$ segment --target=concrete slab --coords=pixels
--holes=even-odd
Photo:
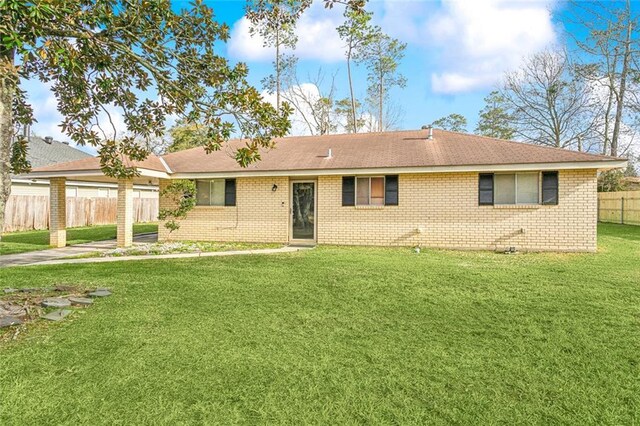
[[[19,318],[15,317],[8,316],[6,317],[0,317],[0,328],[2,328],[12,326],[19,325],[23,323]]]
[[[67,316],[73,311],[71,310],[60,309],[52,312],[48,314],[42,316],[41,318],[53,321],[59,321],[63,319]]]
[[[242,255],[273,254],[279,254],[290,253],[313,249],[313,247],[299,247],[288,246],[280,248],[266,249],[240,250],[215,252],[178,253],[162,255],[144,255],[130,256],[108,257],[83,258],[75,259],[62,259],[39,262],[31,265],[45,265],[68,264],[102,263],[109,262],[135,261],[150,260],[175,259],[201,257],[218,257]],[[11,266],[20,266],[18,265],[8,265]]]
[[[25,306],[24,306],[9,302],[0,302],[0,317],[18,317],[18,318],[26,316],[27,312]]]
[[[89,298],[81,297],[69,297],[69,301],[74,305],[86,306],[89,305],[93,304],[93,299]]]
[[[117,248],[115,239],[94,242],[44,250],[0,256],[0,267],[22,266],[26,265],[37,264],[48,261],[58,260],[94,252],[101,252]],[[134,243],[144,243],[157,241],[157,233],[147,233],[145,234],[139,234],[133,237]]]
[[[71,302],[67,299],[63,298],[45,298],[41,303],[42,307],[58,308],[62,308],[71,306]]]
[[[98,289],[98,290],[88,293],[89,296],[94,297],[106,297],[111,295],[112,294],[109,290],[103,289]]]

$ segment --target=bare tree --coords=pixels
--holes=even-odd
[[[637,113],[640,102],[640,47],[639,16],[631,11],[631,2],[627,0],[620,9],[611,2],[573,2],[573,6],[578,12],[574,20],[588,31],[588,36],[583,41],[574,37],[576,44],[580,50],[579,57],[584,58],[585,63],[580,69],[582,76],[591,82],[603,106],[599,112],[598,129],[602,139],[601,153],[616,156],[625,153],[635,133],[633,115]]]
[[[287,87],[282,93],[282,98],[291,105],[298,114],[312,135],[319,135],[335,133],[338,127],[336,116],[334,109],[336,88],[335,83],[336,73],[331,75],[327,84],[327,78],[325,73],[320,68],[315,76],[308,75],[305,83],[301,82],[296,71],[288,73],[286,81]]]
[[[375,103],[368,103],[369,108],[361,114],[363,124],[361,127],[364,131],[369,132],[387,131],[392,130],[397,130],[404,116],[404,111],[400,105],[387,99],[383,106],[384,110],[382,116],[382,122],[379,121],[378,114],[378,105]]]
[[[538,144],[564,148],[576,147],[581,143],[587,143],[593,139],[594,118],[593,113],[594,103],[589,89],[583,79],[578,78],[573,65],[568,58],[565,52],[548,50],[534,55],[526,59],[520,69],[507,74],[501,92],[517,135],[529,142]]]

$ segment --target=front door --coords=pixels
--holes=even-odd
[[[315,241],[316,217],[315,212],[316,208],[315,203],[315,181],[293,181],[291,188],[291,240],[298,240]]]

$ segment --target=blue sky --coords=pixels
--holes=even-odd
[[[392,91],[392,100],[402,108],[403,114],[398,126],[402,129],[415,129],[453,112],[465,115],[469,121],[468,131],[473,131],[485,96],[498,84],[503,73],[518,66],[523,57],[553,45],[564,45],[569,38],[567,32],[583,36],[568,19],[570,4],[556,0],[445,0],[439,1],[371,0],[366,8],[374,13],[374,20],[386,33],[407,43],[406,54],[399,71],[407,78],[407,88]],[[297,26],[299,41],[295,54],[300,58],[299,74],[303,83],[307,74],[315,75],[320,69],[329,77],[335,73],[336,79],[337,98],[347,97],[346,70],[342,45],[334,28],[342,21],[342,7],[338,5],[334,10],[324,9],[323,2],[317,0],[302,17]],[[262,46],[262,42],[249,36],[247,23],[243,18],[245,1],[226,0],[206,2],[213,8],[218,20],[227,23],[231,29],[231,41],[219,49],[232,62],[243,61],[249,64],[251,82],[259,88],[261,79],[270,73],[273,54]],[[60,117],[55,108],[56,101],[44,85],[29,81],[25,86],[35,107],[37,123],[32,129],[40,136],[50,135],[62,140],[67,139],[58,128]],[[364,98],[366,87],[366,71],[360,68],[356,73],[355,84],[356,94]],[[188,1],[174,1],[175,8],[188,7]],[[634,0],[633,7],[637,8],[640,3]]]

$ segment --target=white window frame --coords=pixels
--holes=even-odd
[[[196,207],[225,207],[226,191],[226,179],[218,178],[216,179],[197,179],[197,181],[204,182],[208,182],[209,192],[209,204],[197,204],[198,196],[197,192],[196,193]],[[222,189],[223,199],[222,204],[211,204],[214,199],[212,195],[212,183],[216,181],[222,181],[223,185],[222,184]],[[196,185],[196,191],[197,191],[197,184]]]
[[[383,182],[383,202],[380,206],[386,205],[386,177],[383,175],[378,175],[374,176],[355,176],[355,180],[354,189],[355,193],[354,200],[354,206],[372,206],[376,207],[379,205],[373,205],[371,202],[371,178],[382,178]],[[358,179],[364,179],[365,177],[368,181],[368,204],[358,204]]]
[[[495,177],[499,175],[514,175],[515,186],[514,191],[514,203],[494,203],[494,205],[502,206],[519,205],[541,205],[541,172],[512,172],[510,173],[494,173],[494,201],[496,198],[496,188]],[[528,174],[532,175],[535,174],[537,178],[537,201],[534,203],[529,202],[525,203],[518,203],[518,174]]]

